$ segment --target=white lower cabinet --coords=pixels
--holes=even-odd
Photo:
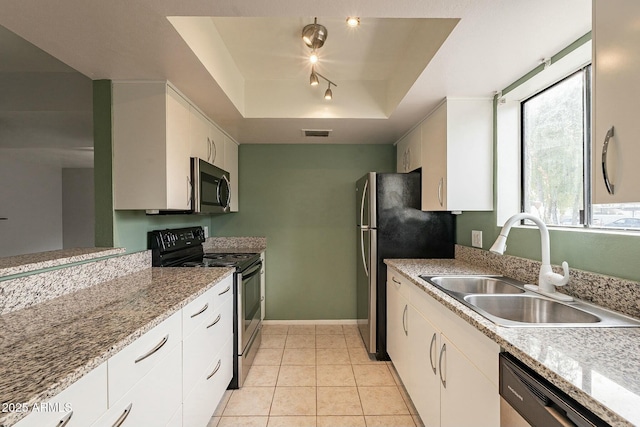
[[[103,363],[63,391],[45,404],[38,404],[37,408],[33,407],[30,415],[15,424],[15,427],[58,427],[63,425],[67,427],[85,427],[90,425],[98,419],[107,409],[107,364]]]
[[[498,388],[498,362],[499,346],[408,281],[397,272],[389,268],[387,281],[387,350],[396,369],[426,427],[449,427],[470,426],[489,427],[498,426],[500,422],[500,408]]]
[[[120,399],[114,403],[110,403],[110,408],[92,427],[162,426],[166,425],[181,403],[182,352],[180,345],[176,345],[152,370]]]
[[[183,426],[182,422],[183,416],[182,405],[181,405],[172,417],[165,427],[181,427]]]
[[[216,408],[216,403],[220,401],[233,376],[233,337],[231,336],[213,359],[214,361],[203,371],[200,374],[197,382],[190,393],[185,396],[183,410],[183,426],[206,426]]]

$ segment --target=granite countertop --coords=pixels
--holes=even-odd
[[[395,269],[426,293],[441,303],[555,385],[613,426],[629,426],[640,425],[640,328],[515,328],[499,327],[430,284],[419,278],[419,275],[472,274],[495,274],[491,270],[457,260],[418,259],[401,260],[384,260],[387,265]]]
[[[125,253],[125,248],[111,248],[97,247],[95,248],[80,248],[64,249],[0,258],[0,277],[29,272],[37,270],[59,266],[76,262],[91,260],[97,258],[111,256]]]
[[[0,378],[0,403],[14,402],[30,403],[43,402],[60,392],[201,294],[232,273],[232,268],[187,269],[183,268],[148,268],[141,271],[106,282],[23,309],[0,316],[0,364],[2,371]],[[0,425],[11,425],[27,414],[13,413],[0,413]]]
[[[263,253],[266,249],[266,237],[210,237],[204,242],[203,247],[205,253]]]

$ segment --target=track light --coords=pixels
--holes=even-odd
[[[327,37],[328,33],[326,27],[317,23],[317,18],[314,18],[314,23],[305,26],[302,31],[302,38],[305,44],[312,49],[316,49],[322,47]]]
[[[309,57],[309,60],[311,64],[316,64],[318,61],[318,56],[315,50],[314,50]]]
[[[318,77],[316,73],[314,68],[312,66],[312,71],[310,77],[310,85],[313,86],[317,86],[319,83]]]
[[[332,99],[331,82],[330,83],[329,81],[327,91],[326,89],[324,97],[326,100],[330,100]]]

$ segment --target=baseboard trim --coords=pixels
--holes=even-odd
[[[266,319],[262,321],[264,325],[339,325],[356,325],[358,324],[356,319],[338,319],[316,320],[266,320]]]

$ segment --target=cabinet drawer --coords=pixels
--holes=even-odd
[[[217,354],[220,353],[222,347],[229,339],[233,337],[233,298],[227,298],[223,305],[214,311],[212,315],[208,316],[206,321],[199,325],[193,333],[183,341],[183,389],[186,395],[193,389],[201,375],[214,360]]]
[[[179,345],[173,347],[163,359],[140,381],[119,400],[110,406],[109,410],[92,427],[111,427],[117,424],[123,427],[156,426],[163,426],[167,424],[180,406],[182,394],[180,385],[182,360],[181,359],[181,349]],[[120,425],[115,422],[124,419]]]
[[[211,316],[211,314],[214,310],[214,296],[215,288],[211,288],[191,302],[182,309],[182,332],[183,338],[187,337],[202,323]]]
[[[221,399],[233,375],[233,361],[232,357],[233,343],[232,337],[226,343],[212,363],[201,374],[193,390],[185,398],[183,406],[183,426],[206,426]]]
[[[411,295],[410,291],[411,287],[415,287],[416,286],[412,283],[402,275],[392,268],[388,268],[387,273],[387,282],[391,285],[393,285],[398,292],[405,298],[410,300]]]
[[[98,419],[107,409],[107,364],[103,363],[71,385],[44,405],[38,404],[37,413],[35,407],[31,414],[16,424],[15,427],[56,427],[62,425],[66,419],[70,419],[65,427],[86,427]]]
[[[140,380],[152,370],[159,362],[165,358],[174,347],[180,348],[181,336],[181,312],[177,312],[146,333],[108,360],[108,396],[109,407],[118,400]]]

